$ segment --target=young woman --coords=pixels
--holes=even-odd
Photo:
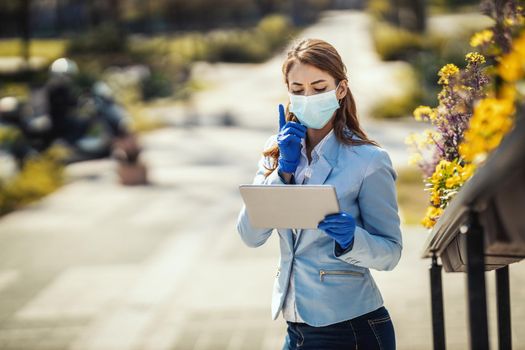
[[[341,212],[328,215],[319,223],[318,229],[304,230],[278,229],[281,255],[273,292],[272,307],[273,320],[282,312],[288,326],[284,349],[308,349],[321,350],[344,349],[395,349],[395,335],[392,321],[369,269],[392,270],[397,264],[401,256],[402,242],[396,197],[395,181],[397,176],[387,152],[369,139],[360,127],[354,100],[349,88],[345,65],[334,47],[321,40],[308,39],[298,43],[289,51],[282,70],[290,101],[286,109],[279,104],[279,133],[268,139],[253,184],[330,184],[335,186]],[[259,247],[270,237],[273,229],[254,229],[251,224],[244,206],[238,217],[237,228],[243,241],[250,247]]]

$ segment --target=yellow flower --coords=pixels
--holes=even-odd
[[[525,57],[525,31],[523,31],[523,32],[518,38],[514,39],[513,44],[513,51],[517,52],[522,58]]]
[[[501,57],[498,64],[497,69],[498,73],[502,78],[508,82],[514,82],[524,77],[525,69],[525,31],[523,31],[521,35],[513,41],[513,46],[511,52]]]
[[[475,47],[488,43],[492,40],[493,36],[493,31],[489,29],[486,29],[476,33],[471,37],[470,42],[471,47]]]
[[[448,178],[445,182],[446,187],[449,188],[453,188],[458,186],[458,184],[461,184],[461,179],[458,175],[454,175],[454,176]]]
[[[511,51],[506,55],[502,57],[497,67],[498,74],[507,82],[514,82],[520,79],[524,74],[524,62],[523,58],[519,53],[515,51]]]
[[[408,146],[413,146],[417,149],[423,149],[430,145],[434,144],[433,140],[431,139],[429,135],[432,135],[436,133],[430,130],[426,130],[421,134],[415,133],[411,133],[406,137],[405,138],[405,144],[410,145]]]
[[[422,225],[426,228],[430,229],[435,225],[435,221],[434,221],[427,217],[424,217],[424,218],[421,222]]]
[[[475,164],[467,163],[463,168],[460,173],[463,183],[470,179],[474,173],[476,169],[476,165]]]
[[[471,52],[467,54],[466,55],[466,61],[470,64],[476,63],[481,64],[485,63],[485,57],[477,52]]]
[[[513,101],[517,98],[517,94],[518,94],[515,84],[503,83],[500,88],[499,93],[502,99],[505,99]]]
[[[434,206],[438,206],[441,202],[441,199],[438,191],[433,191],[431,195],[431,202]]]
[[[432,206],[429,206],[427,209],[426,214],[424,218],[421,223],[426,227],[428,228],[432,228],[439,217],[442,213],[443,209]]]
[[[459,72],[459,68],[455,65],[449,63],[442,67],[438,73],[439,78],[438,83],[439,84],[445,84],[445,85],[449,83],[449,79],[455,75]]]
[[[432,108],[428,106],[424,106],[420,105],[413,112],[413,113],[415,120],[419,121],[423,120],[424,117],[431,119],[433,116],[435,119],[435,114]]]
[[[433,146],[437,143],[436,142],[441,136],[439,133],[433,130],[429,129],[425,129],[423,132],[422,137],[422,144],[426,146]]]
[[[420,137],[417,133],[412,132],[412,133],[405,137],[405,144],[410,145],[408,146],[413,145],[417,147],[419,145],[419,141]]]
[[[409,165],[416,165],[424,159],[420,153],[414,153],[410,155],[408,162]]]
[[[434,226],[435,222],[426,216],[421,220],[421,224],[426,228],[432,228]]]
[[[485,159],[486,155],[499,145],[503,137],[513,126],[515,110],[514,101],[511,99],[486,98],[479,101],[474,108],[474,112],[469,123],[469,127],[464,135],[463,141],[459,147],[459,152],[462,158],[467,161],[476,163]]]
[[[524,19],[523,16],[518,15],[516,18],[505,18],[503,22],[505,24],[503,25],[510,26],[521,25],[524,23]]]

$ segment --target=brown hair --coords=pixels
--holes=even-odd
[[[288,89],[288,74],[293,65],[297,62],[311,65],[330,74],[335,80],[337,86],[341,80],[347,80],[346,68],[340,56],[334,47],[325,41],[317,39],[304,39],[293,46],[287,53],[287,57],[282,66],[282,71],[285,83]],[[338,141],[343,144],[352,145],[372,144],[378,146],[377,142],[370,140],[360,126],[357,114],[355,101],[349,87],[348,86],[346,96],[341,100],[339,109],[337,109],[334,121],[334,133]],[[265,167],[269,170],[264,174],[267,176],[273,172],[277,167],[277,163],[279,155],[279,149],[277,144],[275,144],[263,152],[264,157],[272,157],[271,168]],[[295,115],[289,111],[289,102],[286,107],[286,121],[298,121]],[[346,127],[360,138],[356,140],[352,139],[350,134],[344,132]]]

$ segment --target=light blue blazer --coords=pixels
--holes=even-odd
[[[284,302],[292,269],[294,274],[296,307],[299,314],[307,324],[318,327],[348,320],[374,310],[383,305],[383,298],[369,270],[393,270],[401,257],[402,241],[396,196],[395,180],[397,176],[387,151],[371,144],[352,146],[342,144],[334,137],[329,137],[323,147],[322,156],[313,165],[309,184],[331,184],[335,186],[341,210],[354,216],[357,224],[353,246],[345,251],[323,231],[316,229],[300,230],[294,243],[291,229],[277,229],[280,241],[280,252],[279,267],[274,282],[272,302],[272,318],[277,319]],[[265,243],[275,229],[257,229],[252,227],[244,205],[237,219],[237,229],[244,243],[250,247],[258,247]],[[261,157],[253,184],[284,184],[276,169],[266,178],[264,164],[268,166],[272,163],[268,157]],[[275,134],[266,141],[265,149],[277,140]],[[359,137],[352,133],[354,139]]]

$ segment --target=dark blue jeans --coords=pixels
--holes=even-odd
[[[395,334],[393,324],[389,314],[386,308],[383,306],[371,312],[349,320],[322,327],[314,327],[304,323],[298,323],[288,322],[287,333],[283,350],[292,350],[296,349],[309,350],[348,350],[352,349],[375,350],[394,350],[396,346],[395,343]]]

